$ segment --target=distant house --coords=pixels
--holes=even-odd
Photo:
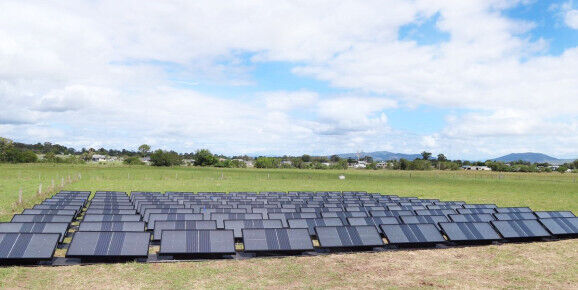
[[[466,170],[479,171],[491,171],[492,169],[490,167],[486,166],[462,166],[462,169]]]
[[[328,167],[332,165],[331,164],[330,162],[322,162],[324,163],[320,163]]]
[[[286,161],[281,161],[281,165],[287,165],[291,166],[292,164],[292,162],[288,160],[284,160]]]
[[[187,166],[191,166],[194,165],[195,161],[194,159],[183,159],[183,164]]]
[[[250,168],[254,167],[253,161],[251,160],[243,160],[248,168]]]
[[[387,168],[388,164],[387,162],[383,161],[376,163],[376,167],[379,168]]]
[[[360,161],[362,160],[358,161],[354,164],[351,166],[349,167],[358,168],[366,168],[367,166],[367,162],[365,161]]]
[[[151,163],[151,158],[149,157],[144,157],[140,159],[142,160],[141,161],[145,163],[146,165],[150,165]]]
[[[92,157],[92,161],[95,162],[105,162],[107,161],[107,157],[104,155],[94,154]]]

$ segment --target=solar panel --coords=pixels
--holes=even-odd
[[[60,236],[59,234],[47,233],[0,233],[0,263],[5,263],[15,261],[31,261],[33,262],[52,259]]]
[[[115,215],[132,215],[136,214],[136,210],[134,209],[104,209],[92,208],[88,208],[86,212],[86,214],[91,214],[91,215],[95,214],[110,215],[114,214]]]
[[[445,240],[437,228],[434,224],[401,224],[397,225],[381,225],[382,230],[389,243],[393,245],[428,245],[445,242]]]
[[[192,213],[178,214],[180,213],[163,214],[151,213],[148,220],[147,225],[148,229],[154,229],[155,227],[155,222],[158,221],[167,221],[188,220],[203,220],[204,217],[203,214],[197,213]]]
[[[269,219],[280,219],[282,222],[284,227],[288,227],[287,219],[306,218],[316,218],[319,216],[315,213],[269,213],[268,215]]]
[[[491,223],[504,238],[509,239],[538,238],[551,236],[542,225],[536,220],[501,220],[499,221],[492,221]]]
[[[395,211],[370,211],[370,215],[374,217],[395,217],[403,215],[415,215],[414,211],[410,210],[397,210]]]
[[[160,213],[165,214],[175,214],[194,213],[192,209],[180,208],[165,208],[161,209],[147,209],[144,211],[143,220],[147,220],[148,221],[151,214],[156,214]]]
[[[263,219],[263,215],[259,213],[212,213],[210,216],[210,220],[215,220],[217,223],[217,228],[221,228],[220,229],[224,228],[224,220],[243,219]]]
[[[463,209],[457,209],[457,212],[460,214],[491,214],[495,213],[495,209],[493,208],[467,208]]]
[[[333,217],[337,217],[341,219],[344,225],[348,225],[349,223],[348,224],[347,218],[352,217],[366,217],[369,215],[365,212],[360,211],[356,212],[348,212],[338,211],[336,212],[323,212],[322,211],[321,216],[325,218]]]
[[[137,232],[141,231],[145,231],[145,223],[141,221],[131,222],[118,222],[84,222],[80,223],[79,230],[80,231],[130,231]]]
[[[242,238],[242,229],[277,228],[283,228],[281,220],[270,219],[264,220],[252,219],[254,220],[224,220],[225,229],[230,229],[234,231],[234,238]]]
[[[159,254],[166,255],[182,256],[203,255],[210,254],[212,255],[235,254],[235,245],[233,231],[229,230],[166,230],[162,232],[162,236]]]
[[[499,207],[495,210],[499,213],[530,213],[533,211],[528,207]]]
[[[315,227],[320,226],[342,226],[343,224],[340,218],[308,218],[304,219],[287,219],[290,228],[304,228],[308,229],[310,235],[315,235]]]
[[[441,229],[438,224],[441,222],[449,222],[449,219],[444,215],[418,215],[416,216],[401,216],[400,219],[404,224],[433,224],[437,227],[435,228]]]
[[[575,217],[575,216],[572,212],[568,211],[536,211],[534,212],[540,219],[545,218],[554,218],[571,217]]]
[[[60,210],[42,209],[25,209],[22,213],[22,214],[33,215],[43,214],[58,215],[76,215],[76,211],[74,210]]]
[[[416,214],[424,216],[423,215],[427,216],[428,215],[442,215],[447,216],[451,214],[455,214],[457,213],[455,210],[451,209],[430,209],[426,210],[416,210]]]
[[[42,214],[38,215],[29,215],[15,214],[12,218],[11,222],[59,222],[70,223],[74,219],[74,215],[46,215]]]
[[[319,243],[321,248],[354,248],[363,247],[361,248],[383,246],[384,244],[378,231],[374,226],[337,226],[333,227],[317,227],[315,228]]]
[[[568,218],[552,218],[540,219],[539,222],[552,234],[557,236],[574,235],[578,235],[578,217],[570,217]]]
[[[150,233],[144,232],[76,232],[70,244],[66,254],[66,258],[97,259],[121,259],[144,258],[148,256],[150,237]]]
[[[379,231],[381,232],[381,228],[379,226],[382,224],[399,224],[399,222],[398,218],[394,217],[354,217],[350,218],[347,218],[349,225],[354,226],[364,226],[368,225],[373,226]]]
[[[454,222],[488,222],[496,219],[495,218],[492,214],[456,214],[454,215],[449,215],[449,218]]]
[[[286,252],[300,252],[314,250],[310,236],[307,229],[290,229],[285,228],[281,229],[242,229],[244,249],[245,252],[275,252],[279,253]]]
[[[83,221],[95,222],[110,221],[140,221],[141,218],[140,215],[134,214],[136,215],[117,215],[113,214],[109,215],[103,214],[88,214],[84,216]]]
[[[153,240],[157,240],[161,239],[162,231],[167,230],[198,230],[202,229],[205,230],[217,229],[216,225],[216,221],[196,220],[186,220],[184,221],[156,221],[155,224],[154,232],[153,236]]]
[[[59,242],[62,242],[68,230],[69,224],[67,223],[56,223],[48,222],[50,223],[40,222],[11,222],[7,223],[0,223],[0,232],[3,233],[52,233],[59,234],[60,236]]]
[[[496,231],[492,227],[490,223],[484,222],[455,222],[453,223],[441,223],[439,224],[443,231],[446,235],[450,241],[457,242],[470,242],[474,243],[479,242],[487,242],[501,239]]]
[[[497,220],[520,220],[533,219],[537,219],[536,215],[535,215],[531,212],[511,212],[509,213],[495,213],[494,216],[495,216]]]

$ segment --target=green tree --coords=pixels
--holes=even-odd
[[[145,164],[139,157],[133,156],[131,157],[124,158],[123,163],[129,165],[143,165]]]
[[[138,150],[142,157],[148,156],[148,154],[150,154],[151,147],[150,146],[146,144],[139,145]]]
[[[423,151],[421,154],[423,160],[429,160],[432,154],[433,153],[429,152]]]
[[[164,151],[159,149],[150,155],[152,165],[157,166],[171,166],[178,165],[182,164],[182,160],[178,153],[177,153],[173,151]]]
[[[254,163],[254,167],[259,168],[278,168],[280,165],[280,163],[279,159],[271,157],[258,157],[255,161]]]
[[[437,157],[437,161],[442,162],[448,161],[447,160],[447,159],[445,155],[443,154],[438,154]]]
[[[306,154],[303,154],[301,158],[303,162],[311,162],[311,156]]]
[[[557,170],[557,171],[561,173],[564,173],[569,169],[565,166],[559,166]]]
[[[199,149],[201,150],[197,150],[193,156],[195,160],[195,165],[200,166],[211,166],[217,164],[218,160],[218,158],[213,155],[208,149]]]

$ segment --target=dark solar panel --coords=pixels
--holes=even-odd
[[[242,238],[242,229],[250,229],[273,228],[283,228],[281,220],[268,219],[266,220],[252,219],[254,220],[224,220],[225,229],[230,229],[234,231],[234,238]]]
[[[108,221],[140,221],[141,217],[141,216],[136,214],[134,215],[117,215],[113,214],[109,215],[103,214],[88,214],[84,216],[83,221],[97,222]]]
[[[382,230],[389,243],[393,245],[426,245],[445,242],[445,240],[438,229],[434,224],[401,224],[397,225],[381,225]]]
[[[108,258],[113,259],[136,258],[145,258],[148,256],[150,237],[150,233],[144,232],[76,232],[66,253],[66,257],[71,258]]]
[[[441,223],[439,224],[443,231],[446,235],[450,241],[457,242],[484,242],[498,240],[501,238],[496,231],[492,227],[490,223],[482,222],[456,222],[454,223]]]
[[[407,224],[433,224],[437,227],[436,228],[440,229],[439,224],[441,222],[449,222],[449,220],[446,216],[442,215],[418,215],[416,216],[401,216],[400,219],[402,223]]]
[[[499,207],[495,210],[499,213],[530,213],[533,211],[528,207]]]
[[[447,216],[451,214],[455,214],[457,213],[455,210],[451,209],[430,209],[426,210],[416,210],[416,214],[419,215],[426,215],[424,216],[431,215],[442,215]]]
[[[29,215],[15,214],[12,219],[11,222],[57,222],[70,223],[74,219],[74,215],[46,215],[42,214],[38,215]]]
[[[135,231],[133,232],[145,231],[145,223],[141,221],[137,221],[135,222],[82,222],[79,227],[79,231]]]
[[[467,208],[463,209],[457,209],[457,212],[460,214],[491,214],[495,213],[495,209],[493,208]]]
[[[158,221],[167,221],[188,220],[203,220],[204,216],[200,213],[189,213],[181,214],[177,213],[167,214],[163,214],[151,213],[148,220],[147,225],[148,229],[154,229],[155,227],[155,222]]]
[[[568,218],[549,218],[541,219],[538,221],[544,225],[544,226],[551,234],[559,236],[570,235],[578,235],[578,217],[570,217]]]
[[[347,218],[349,225],[356,226],[362,226],[369,225],[374,226],[377,230],[381,232],[381,228],[379,226],[382,224],[399,224],[399,222],[398,218],[394,217],[354,217],[350,218]]]
[[[497,220],[520,220],[533,219],[537,219],[536,215],[535,215],[531,212],[512,212],[508,213],[498,213],[494,214]]]
[[[53,257],[60,235],[51,233],[0,233],[0,262],[21,261],[36,261],[49,260]]]
[[[280,219],[282,222],[284,227],[288,227],[287,219],[306,218],[316,218],[319,216],[315,213],[269,213],[268,215],[269,219]]]
[[[208,230],[217,229],[215,221],[197,220],[187,220],[183,221],[156,221],[154,231],[153,240],[157,240],[161,239],[162,231],[165,230],[201,230],[199,229]]]
[[[290,228],[304,228],[308,229],[310,235],[315,235],[315,227],[320,226],[342,226],[343,224],[340,218],[309,218],[305,219],[287,219]]]
[[[575,217],[575,216],[572,212],[568,211],[536,211],[534,212],[540,219],[545,218],[552,218],[571,217]]]
[[[132,215],[136,214],[136,210],[134,209],[104,209],[88,208],[86,212],[86,214],[88,214],[92,215],[96,214],[105,215],[103,214],[110,215]]]
[[[488,222],[496,219],[495,218],[492,214],[457,214],[455,215],[449,215],[449,218],[454,222]]]
[[[0,232],[3,233],[53,233],[60,235],[59,243],[63,241],[67,231],[68,231],[69,223],[37,222],[10,222],[8,223],[0,223]]]
[[[414,211],[412,210],[397,210],[395,211],[370,211],[370,215],[374,217],[395,217],[403,215],[415,215]]]
[[[220,254],[235,254],[235,244],[232,230],[166,230],[162,232],[162,236],[159,254],[170,255]]]
[[[35,215],[41,214],[58,215],[76,215],[76,211],[74,210],[60,210],[42,209],[25,209],[22,213],[22,214]]]
[[[317,227],[315,228],[319,243],[321,248],[343,248],[366,247],[375,247],[384,245],[383,241],[377,229],[373,226],[338,226],[334,227]]]
[[[242,229],[244,249],[245,252],[295,252],[309,251],[314,249],[307,229],[285,229]]]
[[[368,213],[360,211],[354,212],[347,212],[339,211],[337,212],[323,212],[322,211],[321,216],[325,218],[333,217],[337,217],[341,219],[344,225],[348,225],[349,223],[348,224],[347,218],[352,217],[368,217]]]
[[[210,220],[215,220],[217,223],[217,228],[221,229],[224,228],[224,220],[243,219],[263,219],[263,215],[259,213],[212,213],[210,216]]]
[[[501,220],[499,221],[492,221],[491,223],[504,238],[509,239],[536,238],[542,237],[546,237],[551,236],[542,225],[536,220]]]

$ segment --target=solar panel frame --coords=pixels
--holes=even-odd
[[[159,253],[161,255],[186,256],[225,255],[236,254],[233,230],[164,230],[162,235]]]
[[[501,238],[499,234],[497,233],[489,222],[452,222],[448,223],[439,223],[443,233],[447,236],[449,241],[457,243],[485,243],[500,240]]]
[[[497,213],[493,214],[496,218],[496,220],[522,220],[531,219],[535,220],[538,219],[536,215],[533,214],[535,213],[529,212],[510,212],[508,213]]]
[[[565,217],[575,217],[575,215],[570,211],[535,211],[534,214],[540,219],[546,218]]]
[[[242,229],[244,249],[244,252],[251,253],[275,253],[280,254],[284,253],[314,251],[313,244],[307,229],[295,229],[283,228],[281,229]]]
[[[566,236],[578,236],[578,217],[568,217],[566,218],[546,218],[537,220],[553,235],[563,237]]]
[[[72,215],[30,215],[16,214],[12,216],[11,222],[56,222],[71,223],[75,217]]]
[[[58,242],[60,238],[60,234],[50,233],[0,233],[0,264],[18,262],[38,262],[52,259],[54,255]]]
[[[122,260],[126,259],[147,258],[148,256],[150,241],[150,233],[146,232],[120,232],[76,232],[73,237],[66,254],[67,258],[93,259]]]
[[[380,226],[384,235],[388,241],[388,244],[404,246],[406,245],[411,246],[428,246],[447,242],[437,227],[431,223],[415,223],[413,224],[382,225]]]
[[[347,248],[369,248],[380,247],[385,245],[378,230],[373,226],[335,226],[331,227],[315,227],[316,235],[318,239],[320,247],[325,249],[336,248],[344,249]]]
[[[59,223],[53,222],[6,222],[4,223],[0,223],[0,232],[5,233],[53,233],[60,234],[59,243],[62,243],[68,231],[69,223],[63,222]]]
[[[510,240],[532,239],[550,237],[551,235],[542,224],[541,224],[535,219],[530,220],[505,220],[491,221],[492,225],[503,238]]]
[[[155,222],[155,227],[153,233],[153,240],[156,241],[161,239],[162,235],[162,231],[167,230],[196,230],[200,229],[215,230],[217,229],[216,221],[210,220],[186,220],[184,221],[159,221]]]
[[[401,223],[406,224],[434,224],[438,230],[442,230],[441,229],[439,225],[440,222],[450,222],[450,220],[444,215],[418,215],[414,216],[400,216],[400,219]]]
[[[82,222],[80,223],[78,231],[112,231],[137,232],[141,232],[145,231],[145,222],[141,221],[134,221],[122,222],[115,221],[117,222]]]
[[[93,222],[106,221],[141,221],[141,216],[137,214],[131,215],[119,215],[111,214],[113,215],[99,214],[88,214],[84,216],[82,221],[89,221]]]
[[[453,222],[489,222],[495,220],[496,220],[493,214],[457,214],[453,215],[449,215],[449,219]]]

